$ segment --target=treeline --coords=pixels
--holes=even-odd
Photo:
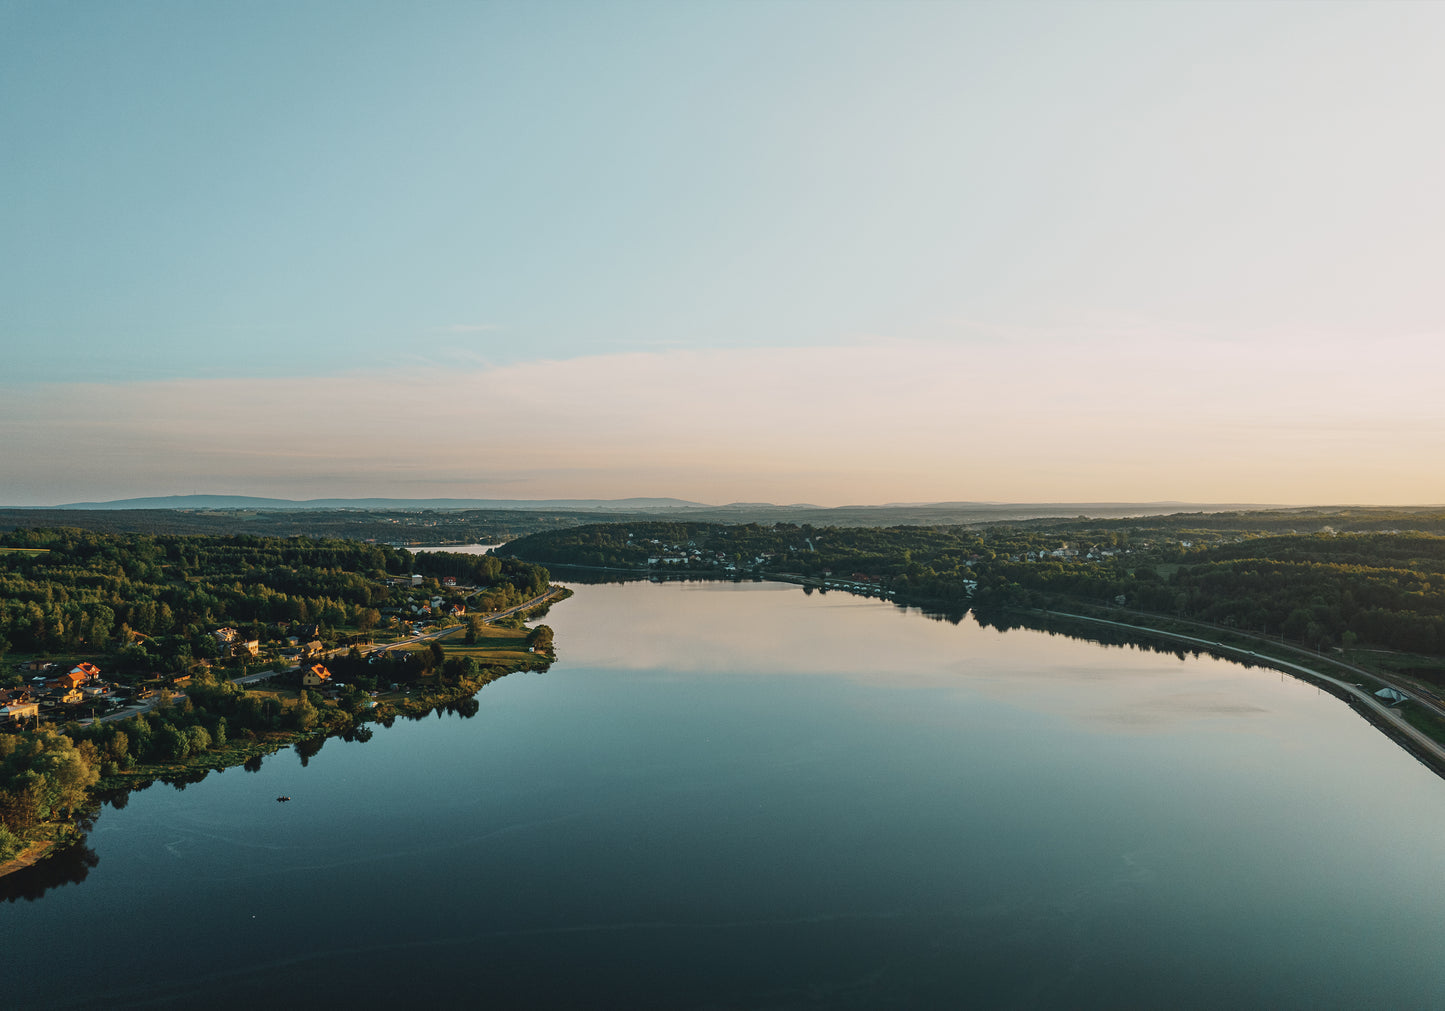
[[[168,509],[104,510],[0,509],[0,530],[40,527],[85,529],[96,533],[200,536],[231,536],[237,533],[270,538],[338,538],[399,543],[495,543],[536,531],[564,527],[601,518],[622,518],[590,511],[351,509],[257,510],[235,509],[194,510]]]
[[[438,578],[453,577],[461,584],[493,588],[496,599],[508,599],[503,607],[520,602],[545,592],[549,584],[550,576],[545,568],[524,562],[514,557],[501,557],[453,552],[426,552],[413,555],[413,572]],[[509,597],[504,596],[509,588],[515,592]]]

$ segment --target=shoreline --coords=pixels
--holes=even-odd
[[[49,856],[57,844],[58,840],[48,840],[32,843],[10,860],[0,864],[0,877],[30,867]]]

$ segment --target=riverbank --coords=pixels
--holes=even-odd
[[[15,857],[8,861],[0,863],[0,877],[23,869],[32,866],[50,854],[57,844],[56,839],[32,843]]]

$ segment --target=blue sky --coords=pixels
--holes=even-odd
[[[400,493],[527,497],[633,495],[841,502],[954,499],[1442,502],[1445,484],[1421,464],[1445,449],[1438,265],[1445,261],[1445,137],[1434,126],[1444,83],[1445,6],[1417,4],[479,3],[0,3],[0,352],[0,499],[24,504],[191,491],[313,496]],[[568,419],[543,439],[529,409]],[[426,447],[395,433],[428,425]],[[313,451],[294,446],[299,417]]]

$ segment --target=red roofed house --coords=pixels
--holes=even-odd
[[[70,673],[83,675],[83,680],[88,680],[99,678],[101,674],[101,670],[94,664],[87,662],[81,662],[71,669]]]
[[[332,677],[331,673],[324,665],[316,664],[302,672],[302,686],[307,687],[314,687],[322,685]]]
[[[66,691],[76,689],[90,679],[87,675],[76,669],[64,674],[60,675],[54,679],[53,684],[57,687],[63,687]]]

